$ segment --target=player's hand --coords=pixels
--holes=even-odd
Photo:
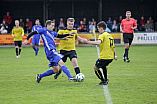
[[[118,57],[116,56],[114,58],[116,61]]]
[[[134,30],[134,27],[131,27],[132,30]]]
[[[22,34],[21,37],[23,37]]]
[[[16,37],[14,36],[13,36],[14,38]]]
[[[21,44],[26,45],[28,42],[28,40],[26,40]]]
[[[77,34],[75,32],[71,32],[70,34],[69,32],[69,35],[74,36],[74,34]]]
[[[123,32],[123,30],[120,30],[120,32]]]
[[[88,40],[84,38],[81,40],[79,40],[83,43],[87,43]]]
[[[62,40],[69,40],[69,38],[65,37],[66,38],[62,38]]]

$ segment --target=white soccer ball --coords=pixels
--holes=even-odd
[[[76,79],[80,81],[81,82],[82,82],[86,79],[85,78],[84,74],[80,73],[76,75]]]

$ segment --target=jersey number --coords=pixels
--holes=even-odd
[[[110,47],[113,46],[113,39],[109,38],[110,40]]]

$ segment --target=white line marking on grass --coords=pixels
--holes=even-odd
[[[110,96],[110,93],[109,93],[108,86],[107,85],[103,85],[103,89],[104,89],[104,94],[106,98],[106,102],[107,102],[107,104],[113,104],[111,100],[111,96]],[[99,51],[99,47],[96,45],[96,48],[97,48],[98,59],[100,57],[100,54],[99,53],[101,52]],[[94,31],[94,37],[96,42],[96,35]],[[101,71],[102,71],[102,68]],[[103,74],[103,73],[102,73]],[[104,75],[103,75],[104,76]]]
[[[111,97],[109,92],[108,87],[107,85],[103,85],[104,93],[104,94],[106,98],[107,104],[113,104],[111,100]]]

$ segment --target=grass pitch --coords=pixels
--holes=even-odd
[[[57,80],[53,76],[46,77],[41,80],[41,83],[36,83],[36,73],[42,73],[48,70],[48,61],[46,58],[43,47],[41,46],[37,57],[31,47],[25,47],[22,49],[21,58],[16,60],[15,52],[15,48],[0,48],[0,86],[1,84],[0,93],[0,104],[107,104],[105,96],[103,90],[103,86],[97,86],[96,84],[100,82],[94,73],[93,68],[94,64],[97,59],[97,51],[95,47],[77,47],[78,61],[81,71],[85,76],[85,81],[80,83],[76,82],[69,82],[67,77],[63,72]],[[116,47],[116,54],[118,57],[118,61],[113,61],[108,67],[108,77],[110,80],[108,85],[108,89],[110,93],[113,104],[157,104],[157,57],[156,59],[157,51],[157,46],[132,46],[129,52],[129,56],[131,60],[129,64],[122,61],[122,55],[124,52],[124,46]],[[74,70],[71,62],[68,60],[66,64],[70,71],[73,76],[75,76]]]

